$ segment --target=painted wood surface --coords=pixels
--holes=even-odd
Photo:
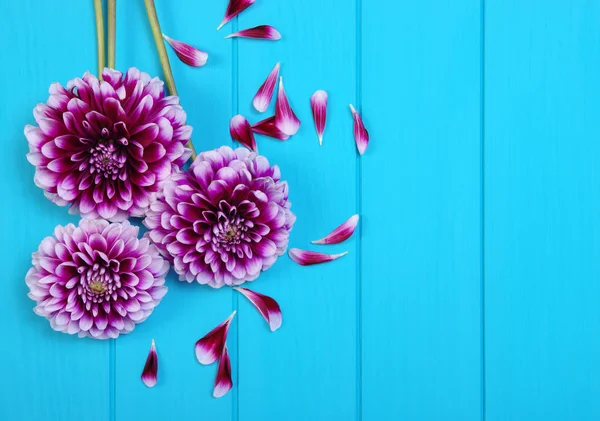
[[[33,313],[24,278],[37,245],[58,224],[78,221],[64,209],[51,204],[33,183],[33,169],[25,158],[24,125],[33,122],[33,105],[46,99],[50,82],[65,82],[97,67],[92,1],[21,1],[0,4],[0,43],[4,96],[0,109],[1,140],[2,256],[5,288],[0,296],[1,356],[0,420],[96,421],[197,419],[242,421],[509,420],[592,420],[600,418],[600,225],[599,220],[600,174],[596,169],[600,154],[600,1],[476,0],[306,0],[301,2],[261,0],[217,33],[226,5],[226,1],[156,0],[163,31],[209,52],[208,65],[197,70],[185,66],[170,53],[178,89],[199,151],[233,143],[228,134],[229,117],[240,112],[254,122],[273,113],[273,106],[262,116],[251,107],[252,95],[278,61],[289,98],[302,123],[300,133],[285,143],[258,136],[259,151],[282,169],[297,218],[289,246],[304,248],[356,212],[362,215],[356,236],[340,245],[313,247],[324,252],[350,251],[343,259],[320,266],[300,267],[284,256],[251,287],[278,299],[283,311],[283,328],[272,334],[253,306],[230,290],[180,284],[172,274],[168,279],[169,292],[149,320],[116,341],[85,340],[52,331],[47,322]],[[161,75],[142,0],[117,0],[117,68],[136,66],[152,75]],[[221,400],[210,396],[216,367],[199,366],[192,350],[196,340],[235,310],[239,310],[228,339],[236,386]],[[318,145],[309,105],[309,97],[319,88],[329,92],[329,112],[323,147]],[[282,41],[223,40],[230,31],[267,23],[280,29]],[[358,159],[353,141],[350,102],[362,112],[372,141],[365,155]],[[156,340],[160,361],[159,385],[147,390],[139,378],[152,338]]]

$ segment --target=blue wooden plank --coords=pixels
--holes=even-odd
[[[335,262],[309,267],[299,267],[285,255],[268,271],[248,287],[276,298],[283,310],[283,326],[272,334],[259,314],[242,296],[239,301],[239,419],[243,421],[264,420],[354,420],[356,412],[356,321],[355,317],[356,259],[356,237],[338,246],[312,246],[310,241],[321,237],[356,212],[356,161],[352,135],[352,120],[347,105],[355,99],[355,17],[353,5],[343,0],[307,0],[300,2],[257,2],[239,17],[239,29],[266,23],[273,25],[281,32],[283,40],[275,42],[239,40],[239,112],[254,122],[274,114],[274,100],[267,112],[259,115],[250,104],[254,94],[276,62],[280,62],[286,91],[302,125],[298,134],[285,142],[258,136],[258,146],[261,154],[280,166],[283,177],[289,182],[290,196],[298,220],[291,234],[290,246],[333,253],[348,250],[350,254]],[[328,120],[322,148],[319,145],[312,120],[309,99],[318,88],[329,92]]]
[[[383,0],[369,0],[362,3],[362,107],[365,124],[370,131],[371,143],[362,159],[363,258],[362,269],[363,419],[367,421],[385,419],[444,420],[479,420],[481,416],[481,367],[480,188],[480,0],[441,1],[437,0],[390,2]]]
[[[194,343],[231,313],[231,289],[213,290],[209,287],[178,282],[175,274],[171,273],[167,280],[169,291],[153,315],[130,335],[117,339],[116,354],[116,419],[174,420],[191,419],[231,419],[232,395],[215,400],[211,395],[217,365],[207,367],[199,365],[194,355]],[[198,152],[215,148],[230,142],[227,129],[231,110],[231,47],[215,29],[224,12],[225,2],[178,1],[176,5],[168,0],[157,0],[156,5],[163,32],[174,38],[187,42],[209,53],[208,64],[202,68],[191,68],[180,62],[169,48],[169,53],[176,83],[189,124],[194,127],[192,138]],[[160,67],[143,2],[119,1],[117,7],[117,67],[123,69],[135,66],[154,75],[160,75]],[[159,382],[153,389],[147,389],[139,379],[152,338],[156,340],[159,357]]]
[[[503,1],[489,0],[486,5],[485,167],[486,191],[485,213],[486,237],[486,325],[487,421],[600,419],[600,310],[597,299],[600,295],[598,250],[600,178],[597,168],[600,156],[599,92],[600,56],[598,30],[600,3],[592,1]]]
[[[34,304],[26,295],[28,291],[24,278],[31,264],[31,253],[36,250],[41,240],[52,233],[57,224],[63,225],[78,220],[45,198],[42,191],[33,184],[34,168],[24,159],[29,147],[23,135],[23,126],[34,123],[32,111],[36,103],[47,101],[49,84],[58,81],[64,84],[70,79],[81,76],[88,69],[95,71],[95,35],[92,3],[70,0],[62,3],[60,8],[49,2],[27,1],[3,3],[0,19],[0,47],[3,57],[0,73],[3,84],[3,100],[0,106],[0,124],[3,130],[0,166],[2,206],[1,210],[3,289],[0,299],[0,317],[3,337],[0,367],[4,379],[0,399],[0,420],[67,420],[104,421],[108,419],[108,342],[83,339],[53,331],[46,320],[35,315],[32,310]]]

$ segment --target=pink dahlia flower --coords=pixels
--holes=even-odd
[[[80,220],[78,228],[71,224],[56,227],[52,237],[46,237],[32,256],[33,267],[26,274],[26,282],[30,290],[29,297],[38,303],[34,310],[37,314],[48,318],[53,329],[58,331],[101,339],[116,338],[119,334],[131,332],[136,324],[145,320],[159,303],[167,291],[164,282],[169,265],[147,238],[137,239],[139,229],[128,222],[112,223],[102,220]]]
[[[34,181],[52,201],[62,206],[70,204],[71,211],[87,218],[124,219],[129,216],[142,216],[157,192],[175,167],[184,164],[191,152],[185,145],[189,141],[192,129],[185,124],[186,116],[176,96],[164,97],[162,81],[132,67],[122,79],[122,73],[111,69],[104,69],[102,82],[90,73],[69,82],[66,89],[56,82],[49,87],[50,97],[45,104],[38,104],[33,111],[37,126],[26,125],[25,133],[31,149],[27,159],[36,167]]]
[[[244,148],[233,150],[228,147],[222,147],[217,150],[201,153],[186,172],[175,173],[165,184],[163,191],[158,194],[158,200],[151,205],[144,223],[150,229],[149,235],[163,253],[170,257],[181,280],[189,282],[195,281],[217,288],[227,285],[237,285],[256,279],[261,271],[269,268],[286,249],[290,231],[295,221],[295,215],[290,211],[291,204],[288,200],[288,187],[286,182],[280,180],[280,172],[277,166],[271,166],[266,158]]]

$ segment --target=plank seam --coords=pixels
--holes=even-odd
[[[356,204],[357,212],[360,216],[360,220],[356,245],[356,308],[355,312],[356,334],[356,369],[356,421],[362,421],[362,310],[362,226],[363,222],[362,205],[362,170],[361,157],[357,153],[356,164]],[[361,47],[362,37],[362,5],[361,0],[356,0],[356,36],[355,40],[356,46],[356,65],[355,72],[356,84],[355,93],[356,107],[362,114],[362,75],[361,71],[362,61],[362,51]]]
[[[481,212],[480,217],[480,272],[480,324],[481,346],[480,352],[481,366],[481,417],[482,421],[486,421],[486,366],[485,343],[485,0],[480,0],[480,195],[481,199],[480,208]]]
[[[116,339],[110,339],[108,346],[109,348],[109,414],[109,421],[116,421]]]
[[[232,421],[239,421],[239,332],[239,314],[233,320],[235,330],[235,342],[233,347],[235,362],[234,366],[235,374],[233,378],[232,399],[232,413],[231,417]],[[239,114],[239,80],[238,75],[239,71],[238,62],[238,40],[234,37],[232,40],[232,114],[235,115]],[[238,295],[235,291],[231,290],[232,294],[232,308],[237,311],[239,310]],[[232,31],[235,32],[238,30],[238,17],[236,16],[232,21]],[[233,138],[230,146],[235,147]]]

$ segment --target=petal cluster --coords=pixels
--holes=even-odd
[[[163,259],[158,250],[147,238],[137,239],[139,229],[128,222],[112,223],[102,220],[81,220],[77,227],[72,224],[56,227],[53,236],[44,239],[32,257],[33,266],[26,275],[26,282],[30,291],[28,295],[37,304],[34,310],[37,314],[46,317],[54,330],[100,339],[115,338],[122,334],[131,332],[137,323],[144,321],[159,303],[168,290],[163,284],[170,265]]]
[[[244,148],[232,149],[225,146],[215,150],[201,153],[187,171],[174,174],[166,183],[156,202],[151,205],[144,223],[149,229],[149,235],[163,253],[171,259],[180,279],[189,282],[195,281],[217,288],[227,285],[237,285],[256,279],[262,270],[268,269],[287,248],[289,233],[295,221],[295,215],[290,211],[291,204],[288,200],[288,187],[286,181],[281,181],[279,167],[270,165],[266,158]]]
[[[124,219],[130,216],[142,216],[168,176],[188,159],[191,151],[185,147],[190,138],[192,129],[186,123],[186,116],[176,96],[164,97],[163,82],[131,67],[125,76],[116,70],[104,69],[102,82],[90,73],[68,82],[66,88],[57,83],[51,85],[47,102],[36,106],[33,112],[37,126],[27,125],[24,132],[31,148],[27,158],[36,168],[34,181],[52,201],[60,205],[70,205],[72,210],[87,218]]]

